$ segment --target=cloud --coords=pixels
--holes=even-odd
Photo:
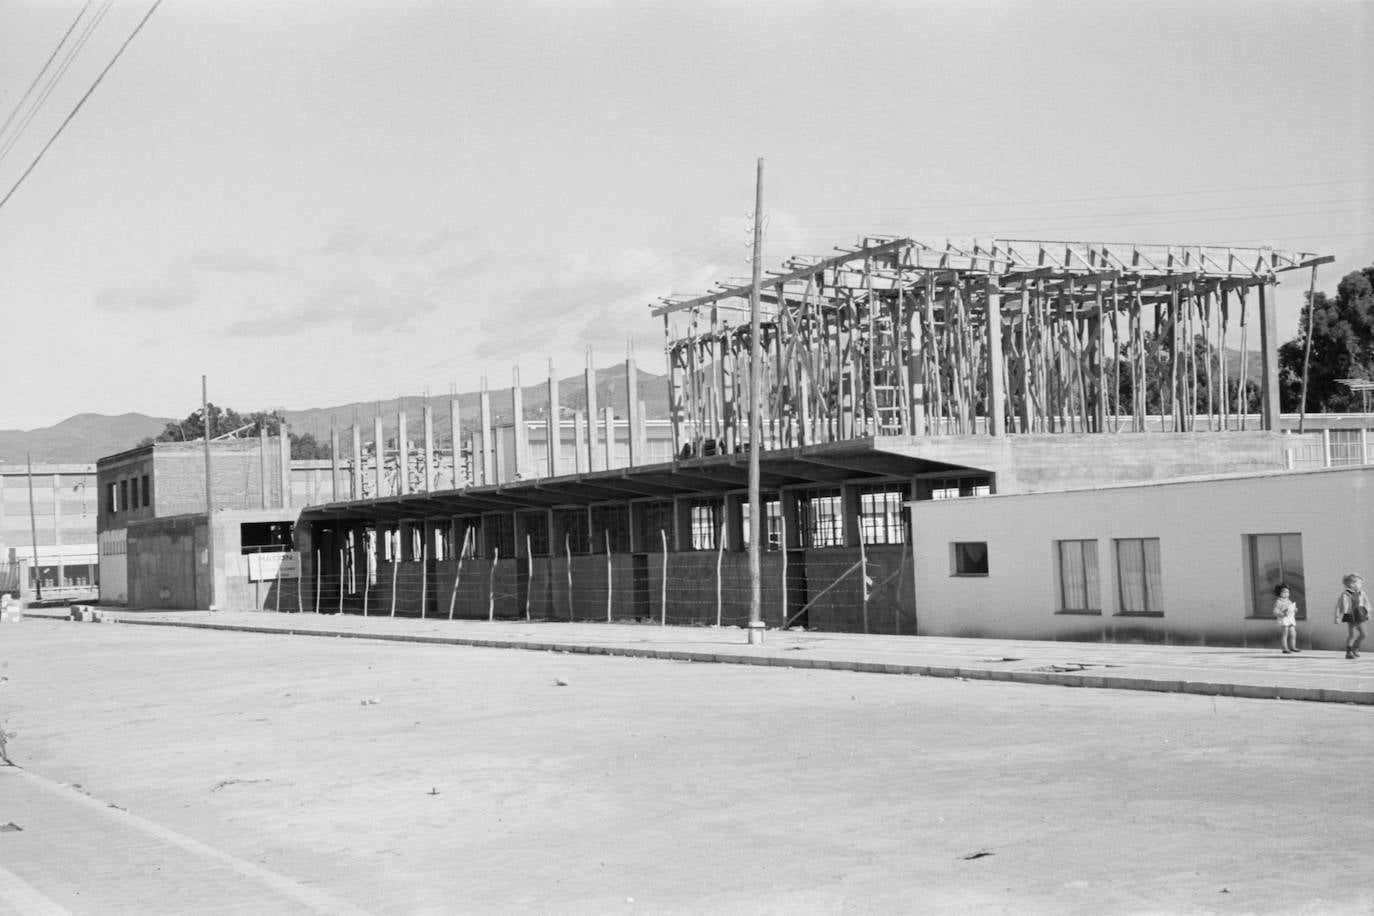
[[[439,304],[433,285],[421,274],[397,275],[381,273],[346,281],[341,281],[312,293],[292,304],[255,309],[256,315],[243,317],[224,326],[220,332],[229,337],[242,338],[260,337],[267,333],[278,336],[342,329],[359,334],[379,334],[400,333],[418,330],[422,319],[436,310]]]
[[[98,310],[110,312],[171,312],[185,310],[195,305],[201,298],[201,289],[189,275],[180,274],[147,283],[138,288],[123,286],[106,287],[95,294],[94,305]]]
[[[367,253],[378,259],[415,257],[426,258],[441,254],[453,247],[474,241],[477,233],[469,227],[445,226],[423,238],[415,239],[400,237],[384,229],[365,227],[353,221],[339,225],[320,250],[324,254],[335,255]]]
[[[217,252],[205,249],[198,249],[187,258],[186,265],[201,271],[237,274],[279,274],[292,272],[294,268],[279,263],[271,259],[240,253]]]

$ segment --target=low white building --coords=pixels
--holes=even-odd
[[[921,635],[1042,639],[1164,642],[1178,644],[1274,646],[1278,637],[1271,613],[1275,583],[1288,583],[1300,607],[1299,640],[1302,647],[1342,649],[1347,629],[1335,623],[1333,609],[1345,573],[1374,574],[1374,465],[1308,471],[1251,473],[945,501],[912,502],[915,617]]]

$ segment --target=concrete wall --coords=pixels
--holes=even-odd
[[[1307,620],[1299,623],[1300,645],[1328,649],[1344,647],[1345,627],[1334,625],[1332,608],[1341,588],[1341,575],[1354,570],[1374,575],[1374,466],[1218,479],[914,504],[916,614],[921,635],[1042,639],[1163,642],[1184,644],[1273,646],[1277,632],[1268,607],[1252,608],[1247,535],[1300,533],[1306,586]],[[1121,538],[1159,538],[1163,616],[1149,617],[1120,614],[1113,540]],[[1094,614],[1058,612],[1056,540],[1097,540],[1101,613]],[[951,543],[962,541],[986,542],[989,559],[988,576],[962,577],[951,574]]]
[[[135,608],[202,609],[209,606],[209,566],[205,561],[206,528],[204,516],[182,516],[172,518],[152,519],[131,523],[127,530],[128,607]]]
[[[1286,451],[1306,441],[1320,443],[1320,434],[1293,435],[1274,432],[1197,432],[1189,433],[1013,435],[994,437],[879,438],[874,447],[893,453],[995,472],[997,491],[1002,494],[1054,491],[1133,481],[1159,480],[1234,472],[1280,470],[1287,467]]]

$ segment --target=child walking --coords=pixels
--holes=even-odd
[[[1274,588],[1275,601],[1273,608],[1273,615],[1278,621],[1280,636],[1280,646],[1284,654],[1296,653],[1300,652],[1297,646],[1296,616],[1298,611],[1298,606],[1291,598],[1290,588],[1281,581]]]
[[[1335,607],[1336,621],[1346,623],[1348,627],[1346,658],[1351,659],[1359,657],[1359,648],[1365,637],[1371,609],[1370,599],[1364,589],[1362,577],[1354,573],[1346,575],[1343,579],[1344,590],[1339,597]]]

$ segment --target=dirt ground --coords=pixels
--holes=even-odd
[[[31,620],[0,630],[0,716],[14,763],[245,861],[375,913],[1374,913],[1369,786],[1374,708],[486,649]],[[19,877],[51,893],[54,879],[31,869]]]

